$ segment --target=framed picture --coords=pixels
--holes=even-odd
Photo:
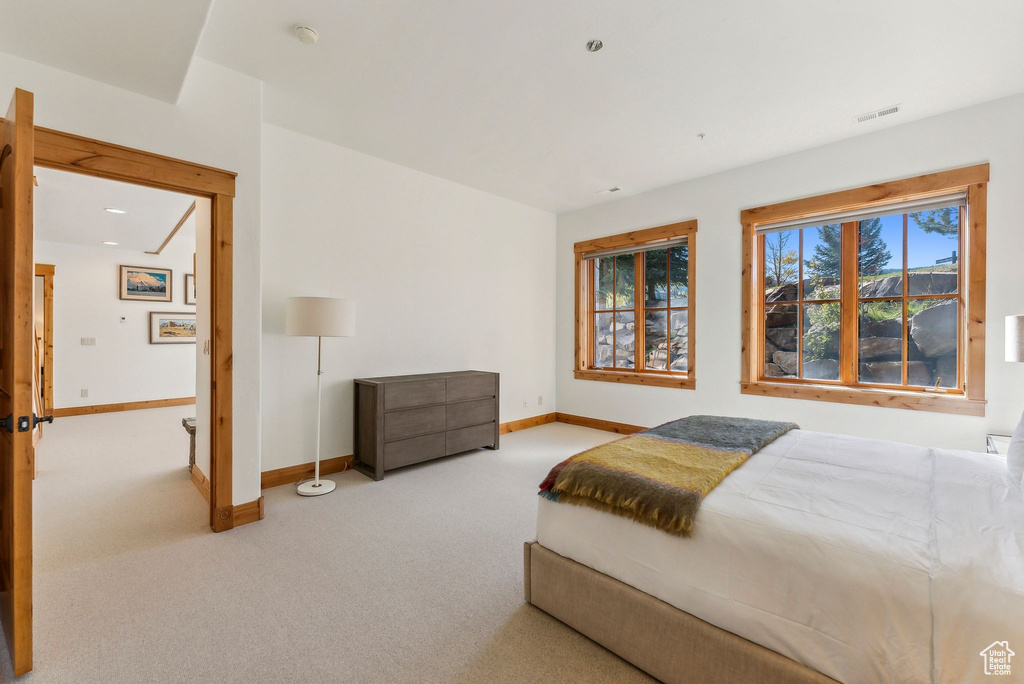
[[[168,269],[151,268],[121,265],[119,280],[119,299],[124,300],[164,302],[172,302],[172,271]]]
[[[195,279],[194,274],[185,274],[185,304],[190,305],[195,305],[196,303]]]
[[[196,344],[196,314],[192,312],[150,312],[150,344]]]

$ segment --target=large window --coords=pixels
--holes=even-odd
[[[985,183],[988,178],[986,165],[743,211],[745,233],[744,392],[975,414],[984,412],[983,389]]]
[[[693,283],[696,220],[583,242],[575,244],[577,283],[576,378],[600,380],[690,388],[694,387],[693,346]]]

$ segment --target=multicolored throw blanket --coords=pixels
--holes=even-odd
[[[714,416],[691,416],[582,452],[555,466],[541,485],[541,495],[556,501],[588,506],[613,513],[679,536],[690,536],[694,518],[704,497],[730,473],[761,448],[798,426],[792,423]]]

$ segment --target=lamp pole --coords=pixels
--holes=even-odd
[[[318,336],[317,393],[318,400],[317,405],[316,430],[315,475],[313,486],[318,488],[321,486],[319,474],[320,474],[320,451],[321,429],[322,386],[322,336]]]

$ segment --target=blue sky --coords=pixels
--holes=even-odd
[[[912,269],[917,267],[934,265],[938,259],[947,258],[958,248],[956,238],[933,233],[929,234],[920,229],[912,218],[908,218],[908,267]],[[902,269],[903,243],[902,232],[903,220],[901,214],[881,217],[882,226],[881,235],[892,257],[885,267],[887,269]],[[815,228],[804,229],[804,257],[805,262],[813,257],[815,246],[821,242]],[[797,238],[794,231],[789,247],[796,248]]]
[[[933,265],[939,259],[950,257],[958,248],[955,236],[951,237],[934,233],[929,234],[920,229],[912,218],[908,218],[908,268]],[[902,215],[882,217],[882,236],[889,245],[889,250],[892,254],[892,258],[886,268],[902,268]]]

